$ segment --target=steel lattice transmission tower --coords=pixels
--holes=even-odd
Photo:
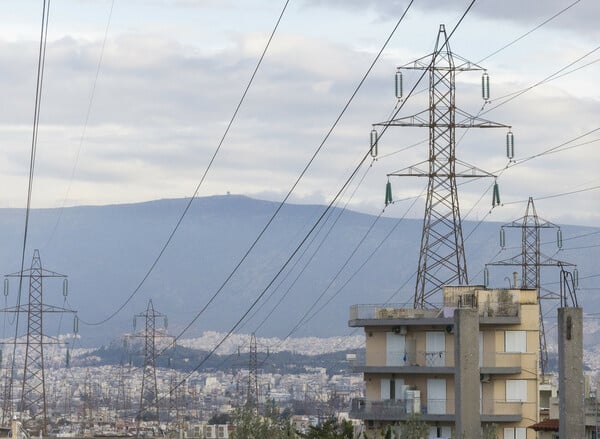
[[[173,337],[166,334],[166,315],[156,311],[151,300],[149,300],[146,311],[134,316],[134,329],[138,318],[144,319],[144,328],[132,336],[144,339],[144,359],[143,372],[140,396],[140,403],[138,413],[138,421],[147,420],[158,422],[159,418],[158,390],[156,372],[156,360],[157,356],[156,351],[157,340],[162,339],[173,339]],[[158,330],[156,325],[158,319],[163,319],[164,323],[164,330]]]
[[[246,404],[246,408],[256,411],[258,410],[259,399],[258,378],[257,343],[255,333],[251,333],[251,337],[249,351],[248,380]]]
[[[428,179],[428,184],[414,299],[414,308],[422,308],[432,304],[432,297],[440,293],[443,285],[452,284],[468,284],[467,268],[461,224],[456,178],[461,177],[473,178],[495,176],[456,159],[456,143],[455,132],[456,128],[510,128],[509,126],[478,118],[456,108],[455,99],[455,76],[457,72],[484,70],[483,68],[456,55],[451,52],[444,24],[440,26],[433,54],[431,54],[398,68],[397,79],[397,98],[403,98],[398,91],[398,76],[404,70],[415,70],[426,71],[429,77],[429,108],[412,116],[399,118],[375,124],[374,126],[426,127],[429,131],[429,160],[387,175],[400,176],[423,177]]]
[[[506,266],[521,267],[521,282],[520,287],[526,289],[537,289],[538,301],[540,309],[539,318],[540,329],[539,333],[540,341],[540,364],[543,375],[547,370],[548,359],[543,316],[543,301],[547,299],[560,299],[560,294],[543,288],[541,284],[541,267],[575,267],[574,264],[558,260],[543,254],[540,247],[542,229],[557,229],[557,247],[562,249],[562,233],[560,226],[538,217],[533,198],[529,197],[524,216],[502,226],[500,230],[500,244],[503,249],[506,243],[505,230],[512,228],[521,229],[521,253],[506,259],[486,264],[484,284],[488,285],[489,279],[488,266]],[[575,271],[575,280],[577,280],[577,271]]]
[[[66,298],[67,290],[66,275],[43,269],[40,257],[39,251],[35,249],[30,269],[7,275],[6,278],[29,278],[28,304],[23,305],[19,303],[16,307],[6,308],[0,312],[17,313],[25,313],[27,317],[27,328],[24,364],[20,399],[18,410],[22,416],[27,411],[31,414],[32,418],[40,421],[42,432],[46,433],[47,406],[46,401],[44,359],[44,345],[53,344],[62,344],[59,340],[44,334],[43,325],[44,315],[50,313],[76,313],[72,310],[43,303],[43,278],[63,278],[63,294]],[[11,389],[15,385],[11,380]],[[15,339],[14,344],[21,344]],[[14,390],[10,391],[14,396]]]

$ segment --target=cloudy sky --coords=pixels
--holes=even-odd
[[[191,196],[213,154],[285,1],[263,0],[52,0],[32,206],[41,207],[121,203]],[[457,158],[497,174],[503,204],[491,212],[491,180],[476,180],[460,187],[462,217],[505,221],[522,216],[528,196],[536,197],[538,214],[553,222],[589,225],[600,224],[600,86],[597,79],[600,75],[600,4],[595,0],[580,0],[562,14],[506,49],[488,57],[571,4],[571,0],[537,2],[478,0],[449,43],[455,53],[487,68],[491,79],[491,101],[482,110],[485,118],[513,126],[517,164],[505,170],[505,129],[458,131]],[[274,200],[282,199],[323,139],[408,4],[405,0],[291,0],[268,52],[234,124],[198,196],[233,193]],[[293,195],[292,201],[328,203],[367,151],[371,124],[388,119],[396,104],[393,80],[396,67],[432,52],[440,23],[452,29],[470,2],[416,0],[370,75]],[[3,103],[0,110],[0,207],[24,207],[26,199],[42,0],[3,0],[0,4],[0,91]],[[386,174],[427,159],[426,128],[397,128],[389,130],[379,143],[380,158],[360,171],[361,184],[352,186],[344,198],[355,210],[377,214],[383,206]],[[457,75],[457,106],[474,115],[482,108],[479,71]],[[393,179],[394,198],[400,200],[422,194],[425,179]],[[399,116],[414,114],[427,108],[425,92],[408,99]],[[410,202],[400,201],[386,210],[388,216],[402,216]],[[563,144],[571,148],[525,161],[518,161]],[[561,74],[506,102],[504,98],[538,83],[556,72]],[[416,76],[405,75],[405,90],[415,85]],[[408,216],[421,217],[422,205],[417,204]]]

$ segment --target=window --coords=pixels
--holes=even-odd
[[[504,428],[504,439],[526,439],[526,428],[522,427],[517,427],[519,428]]]
[[[526,347],[526,331],[505,331],[505,352],[516,352],[523,353],[527,352]]]
[[[446,379],[439,379],[431,378],[427,380],[427,413],[432,414],[446,414]]]
[[[403,395],[404,387],[404,379],[395,379],[381,378],[381,400],[390,400],[388,399],[397,400],[404,399],[404,393]]]
[[[386,366],[400,366],[404,365],[406,360],[405,347],[405,335],[397,334],[393,332],[386,332]]]
[[[527,402],[527,380],[506,380],[506,402]]]
[[[426,332],[426,366],[430,367],[433,366],[445,366],[445,332]]]

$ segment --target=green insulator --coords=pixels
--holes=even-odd
[[[484,286],[487,287],[489,286],[489,271],[487,265],[484,269]]]
[[[499,205],[500,205],[500,199],[499,188],[497,183],[494,183],[493,191],[493,195],[492,206],[495,207]]]
[[[579,286],[579,275],[578,270],[576,267],[573,271],[573,283],[575,288],[577,289]]]
[[[66,367],[68,368],[70,365],[70,352],[68,348],[67,347],[66,356]]]
[[[5,297],[7,297],[9,293],[9,282],[8,278],[5,278],[4,281],[4,293]]]
[[[489,75],[485,71],[482,76],[482,97],[484,101],[489,101],[490,97],[489,79]]]
[[[391,184],[389,180],[386,185],[385,204],[385,206],[387,206],[393,202],[392,191]]]
[[[68,295],[68,279],[65,278],[63,281],[63,296],[66,298]]]
[[[78,316],[74,316],[73,325],[73,331],[76,335],[78,332],[78,320],[79,322]]]
[[[500,245],[503,250],[505,247],[505,232],[504,228],[501,228],[500,231]]]

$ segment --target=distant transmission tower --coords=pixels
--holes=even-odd
[[[146,311],[134,316],[134,330],[137,318],[144,318],[144,328],[132,336],[144,339],[144,361],[142,382],[140,396],[140,403],[138,413],[138,421],[150,421],[159,422],[158,390],[156,372],[156,345],[157,339],[173,338],[172,336],[168,336],[165,331],[158,331],[156,325],[157,319],[163,319],[164,325],[164,330],[166,330],[167,324],[166,315],[155,311],[152,300],[149,300]]]
[[[540,341],[540,365],[542,374],[546,373],[548,366],[548,357],[544,326],[542,302],[546,299],[553,299],[557,300],[561,298],[561,294],[543,288],[541,284],[541,267],[558,267],[562,269],[566,266],[574,267],[576,265],[543,255],[540,248],[541,229],[556,229],[558,249],[562,248],[562,233],[560,226],[538,217],[532,196],[528,198],[528,202],[524,216],[500,227],[500,244],[503,249],[506,243],[505,229],[510,228],[521,229],[521,236],[522,240],[520,253],[510,258],[486,264],[484,275],[484,284],[489,284],[489,277],[488,266],[507,266],[521,267],[521,288],[528,289],[537,289],[538,301],[540,309],[539,318],[540,329],[539,333]],[[574,275],[575,282],[577,282],[577,271],[575,268]]]
[[[246,404],[246,408],[256,411],[258,410],[259,397],[258,378],[257,348],[256,335],[252,332],[251,336],[249,352],[248,377],[248,382]]]
[[[509,126],[478,118],[456,108],[455,101],[455,72],[486,70],[456,55],[451,52],[444,25],[440,26],[433,53],[398,68],[396,75],[396,97],[402,100],[402,70],[416,70],[427,71],[429,75],[429,108],[415,115],[374,124],[380,126],[425,127],[429,129],[429,157],[426,161],[387,175],[429,178],[414,299],[414,308],[423,308],[432,304],[432,297],[441,291],[442,286],[449,284],[468,284],[468,278],[456,181],[457,177],[474,178],[496,176],[456,159],[455,128],[510,128]],[[489,79],[485,71],[482,80],[483,100],[489,100]],[[376,147],[378,134],[374,128],[371,135],[372,148]],[[386,203],[393,201],[389,181],[386,193]],[[494,202],[499,202],[499,196],[495,185]],[[456,120],[457,114],[461,120]]]
[[[38,249],[35,249],[30,269],[5,276],[8,277],[29,278],[29,288],[28,303],[24,305],[19,304],[15,307],[2,309],[0,312],[13,313],[27,313],[27,327],[25,355],[20,400],[18,408],[21,418],[27,411],[33,419],[39,421],[42,432],[46,434],[47,418],[47,411],[45,385],[44,356],[44,345],[61,343],[58,339],[45,335],[43,329],[44,314],[53,313],[76,313],[72,310],[46,304],[43,300],[43,278],[63,278],[63,294],[66,298],[68,291],[66,275],[43,269]],[[14,344],[23,344],[14,339]],[[12,372],[10,387],[13,387]],[[14,390],[10,393],[14,395]]]

